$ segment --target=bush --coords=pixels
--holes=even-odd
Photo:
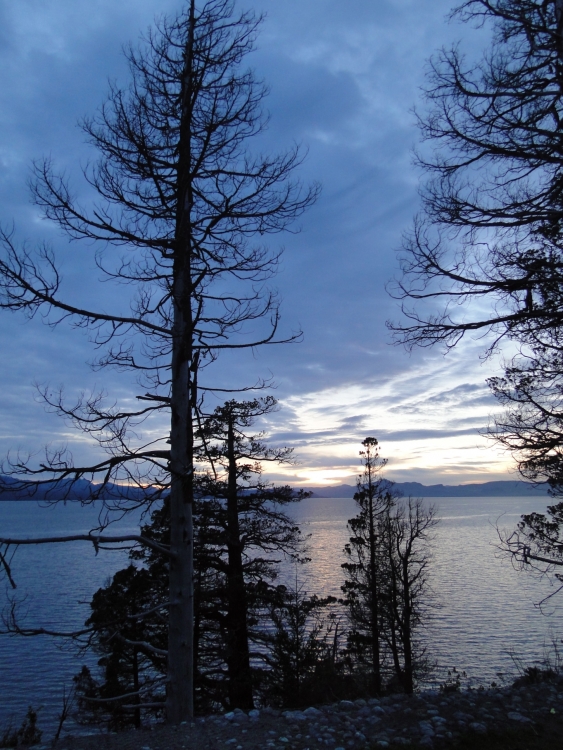
[[[29,705],[27,713],[19,729],[13,732],[11,724],[5,729],[0,740],[0,748],[28,747],[37,744],[41,741],[42,731],[37,728],[37,712]]]
[[[522,674],[513,682],[513,687],[520,687],[558,680],[561,676],[556,671],[550,667],[543,668],[536,666],[529,666],[524,669]]]
[[[459,692],[461,690],[462,678],[468,677],[465,671],[460,672],[454,667],[450,670],[448,670],[447,677],[444,682],[439,685],[440,692],[445,693]]]

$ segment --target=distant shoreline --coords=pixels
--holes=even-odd
[[[508,481],[496,481],[458,485],[447,485],[439,484],[427,486],[417,482],[400,482],[392,483],[393,488],[404,496],[431,498],[450,497],[528,497],[535,496],[549,498],[547,485],[538,486],[518,480]],[[300,488],[312,492],[312,497],[325,498],[352,498],[356,490],[356,486],[345,484],[336,486]]]
[[[443,497],[530,497],[535,496],[549,498],[547,484],[537,485],[516,480],[507,480],[457,485],[436,484],[428,486],[418,482],[390,482],[390,485],[404,497],[438,498]],[[294,487],[294,491],[304,490],[311,493],[314,498],[352,498],[356,490],[356,485],[342,484],[336,486]],[[0,495],[0,502],[14,501],[23,502],[57,502],[57,489],[54,485],[50,489],[44,488],[33,497],[19,497],[12,495],[7,487]],[[61,494],[70,502],[87,499],[94,485],[85,480],[79,480],[71,498],[68,493],[68,485],[60,488]],[[110,484],[101,499],[120,496],[124,489]],[[135,487],[127,491],[134,500],[142,500],[142,488]],[[1,477],[8,485],[10,480],[5,477]]]

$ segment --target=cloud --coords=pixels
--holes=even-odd
[[[401,430],[397,431],[385,430],[381,431],[381,440],[399,442],[407,441],[438,440],[442,440],[449,439],[453,437],[460,437],[469,435],[476,436],[479,431],[475,428],[470,428],[453,430],[435,429],[421,429]]]
[[[358,473],[358,445],[368,432],[382,438],[392,448],[390,465],[422,475],[458,472],[461,479],[475,476],[475,445],[485,445],[475,431],[495,406],[483,382],[497,365],[479,362],[484,343],[470,340],[445,359],[439,351],[418,351],[409,356],[390,344],[384,320],[398,317],[397,305],[384,290],[386,282],[397,270],[396,250],[417,209],[417,174],[411,165],[411,150],[418,137],[411,113],[423,76],[424,62],[435,49],[465,31],[443,23],[451,0],[422,5],[409,0],[321,0],[244,3],[267,13],[251,64],[271,88],[269,129],[253,148],[280,151],[299,141],[309,152],[299,175],[303,181],[322,180],[324,190],[318,202],[299,222],[301,233],[271,238],[271,247],[286,246],[280,272],[273,282],[283,299],[281,337],[303,328],[303,343],[224,355],[202,377],[217,386],[245,386],[272,373],[283,410],[265,423],[274,440],[299,447],[303,462],[332,482],[338,472]],[[63,293],[109,309],[127,305],[127,288],[99,284],[91,246],[69,242],[30,205],[26,187],[31,159],[51,154],[55,167],[68,171],[78,199],[87,206],[93,197],[81,177],[80,167],[95,157],[76,124],[82,116],[94,113],[105,98],[108,77],[126,85],[128,73],[120,48],[147,28],[155,11],[162,14],[182,6],[175,0],[126,0],[118,4],[105,0],[20,0],[0,5],[0,222],[5,226],[15,219],[17,238],[33,244],[46,240],[54,247],[64,272]],[[134,380],[114,372],[92,373],[85,363],[94,356],[85,335],[62,324],[54,331],[45,328],[39,318],[24,325],[3,314],[0,347],[11,354],[2,374],[3,446],[16,439],[35,447],[51,439],[71,439],[71,433],[28,397],[34,380],[66,384],[70,392],[102,383],[109,393],[131,400],[140,391]],[[481,453],[486,471],[506,471],[510,460],[489,452]]]

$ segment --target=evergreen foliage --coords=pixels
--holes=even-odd
[[[37,725],[37,713],[32,706],[29,706],[25,717],[21,725],[17,730],[13,730],[11,724],[3,731],[0,737],[0,748],[7,748],[26,747],[39,744],[42,736],[42,732]]]
[[[379,475],[387,462],[379,457],[378,440],[368,437],[362,443],[364,449],[360,452],[364,465],[364,472],[359,478],[354,498],[359,508],[359,514],[348,521],[348,528],[352,534],[344,549],[348,561],[342,565],[346,577],[342,589],[350,625],[348,633],[347,657],[352,668],[369,676],[371,693],[378,695],[388,688],[413,693],[417,678],[425,673],[424,649],[417,635],[428,614],[430,592],[428,578],[430,555],[431,531],[436,525],[435,508],[424,506],[422,500],[402,500],[393,489],[392,483]]]
[[[278,586],[269,612],[274,628],[267,636],[268,650],[266,658],[268,669],[266,677],[267,692],[264,698],[274,705],[291,708],[304,707],[332,700],[338,695],[338,688],[334,683],[342,676],[338,659],[338,623],[331,607],[337,600],[333,597],[308,596],[296,579],[294,587]]]
[[[195,684],[196,707],[199,713],[218,708],[252,707],[254,695],[263,693],[270,636],[266,625],[281,594],[276,581],[282,559],[303,560],[303,542],[298,528],[283,509],[304,496],[286,487],[269,486],[262,481],[260,460],[279,462],[290,460],[291,450],[267,448],[260,434],[249,436],[244,433],[257,417],[275,409],[275,400],[269,397],[248,402],[229,401],[201,423],[202,436],[207,446],[196,481],[197,496],[194,502]],[[92,614],[86,624],[94,628],[92,644],[101,655],[99,663],[103,670],[103,681],[98,684],[91,675],[83,674],[78,682],[82,708],[93,719],[102,716],[113,727],[141,721],[137,702],[151,711],[156,697],[162,697],[166,664],[168,557],[153,549],[144,547],[130,551],[133,564],[115,574],[111,582],[95,594],[91,602]],[[143,536],[166,545],[171,530],[168,498],[142,529]],[[240,687],[248,679],[249,694]],[[214,469],[204,470],[207,459]],[[242,591],[237,576],[242,578]]]

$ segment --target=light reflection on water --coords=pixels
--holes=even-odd
[[[436,530],[432,565],[430,571],[434,603],[424,635],[429,657],[438,664],[435,680],[443,680],[448,669],[454,667],[467,672],[469,685],[488,685],[492,680],[499,682],[498,673],[515,673],[514,657],[528,663],[542,658],[554,635],[562,635],[563,594],[551,600],[542,613],[535,604],[554,590],[547,580],[539,581],[528,574],[515,572],[509,560],[498,556],[496,524],[502,529],[513,529],[522,514],[535,510],[544,511],[548,501],[540,497],[518,498],[442,498],[425,501],[436,506],[440,522]],[[309,498],[294,508],[292,514],[310,536],[309,545],[311,562],[306,573],[300,573],[300,579],[308,592],[339,596],[342,579],[341,565],[345,560],[342,550],[349,537],[345,522],[357,513],[353,499]]]
[[[515,671],[510,652],[528,663],[543,656],[544,645],[549,643],[551,631],[561,636],[562,596],[551,601],[545,616],[533,605],[552,591],[548,583],[514,571],[509,561],[495,556],[496,520],[502,528],[513,529],[521,514],[546,508],[547,498],[524,498],[441,498],[434,501],[441,521],[435,533],[434,559],[431,571],[436,606],[425,634],[430,656],[444,669],[454,666],[466,670],[473,684],[485,684],[498,679],[495,673]],[[95,590],[128,561],[125,553],[101,551],[98,556],[86,542],[39,547],[20,548],[14,560],[14,573],[18,583],[17,598],[27,597],[24,606],[29,612],[26,624],[66,630],[81,627],[89,612],[88,603]],[[73,676],[85,661],[94,666],[96,657],[77,657],[72,648],[47,637],[25,638],[0,636],[0,728],[11,714],[18,726],[28,705],[41,706],[40,725],[51,732],[60,709],[63,684],[70,685]],[[297,577],[309,594],[341,596],[343,545],[349,540],[345,522],[357,512],[352,499],[310,498],[291,508],[291,513],[309,536],[310,565],[297,571],[288,563],[285,576],[289,583]],[[86,532],[95,525],[97,511],[70,505],[41,510],[35,503],[0,502],[0,529],[2,534],[41,535]],[[121,531],[136,531],[131,521],[119,525]]]

